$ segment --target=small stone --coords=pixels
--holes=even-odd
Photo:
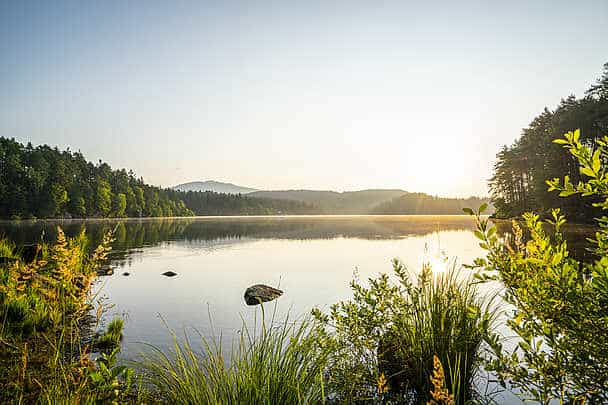
[[[244,296],[245,301],[247,305],[257,305],[266,302],[271,301],[279,297],[283,294],[283,291],[266,285],[261,284],[257,284],[250,287],[246,289]]]
[[[178,274],[174,272],[170,270],[168,271],[167,271],[161,274],[167,277],[173,277],[177,275]]]
[[[124,276],[128,276],[131,274],[128,272],[123,272],[122,275]]]

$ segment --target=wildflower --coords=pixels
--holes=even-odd
[[[431,377],[431,382],[433,386],[433,390],[430,392],[431,400],[427,402],[427,405],[454,405],[455,401],[453,395],[450,394],[448,389],[445,386],[445,380],[444,371],[440,360],[435,354],[433,360],[434,367],[433,374]]]
[[[389,391],[388,381],[384,373],[381,373],[377,380],[377,384],[378,392],[379,394],[383,394]]]

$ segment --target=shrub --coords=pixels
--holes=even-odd
[[[476,215],[481,246],[488,251],[486,258],[477,259],[472,267],[477,270],[476,277],[482,280],[498,279],[505,285],[505,299],[515,307],[508,324],[519,340],[514,350],[506,351],[497,340],[492,346],[496,356],[487,366],[495,371],[504,386],[510,385],[524,398],[547,404],[554,400],[573,403],[606,403],[608,399],[608,299],[608,218],[604,217],[598,220],[600,228],[593,240],[597,259],[590,263],[582,263],[571,257],[560,229],[566,220],[559,210],[553,210],[552,219],[542,222],[536,214],[524,214],[524,226],[531,236],[525,242],[523,238],[523,231],[518,222],[513,222],[514,241],[502,241],[497,238],[495,227],[482,217],[480,210]],[[551,190],[559,190],[562,197],[575,194],[602,199],[596,206],[608,210],[608,169],[605,164],[608,159],[608,136],[598,142],[595,149],[580,144],[578,129],[555,142],[562,144],[578,160],[581,174],[588,178],[574,186],[567,176],[562,183],[558,178],[548,181]],[[547,225],[553,231],[546,231]]]
[[[393,260],[393,269],[397,283],[391,283],[386,273],[370,280],[368,289],[354,280],[351,284],[354,299],[333,305],[329,315],[314,310],[314,315],[326,325],[324,341],[333,351],[327,372],[327,380],[330,393],[340,402],[350,402],[391,398],[400,401],[420,402],[429,399],[434,355],[447,366],[446,375],[447,386],[460,404],[473,397],[472,381],[480,359],[480,347],[484,340],[493,336],[492,329],[497,312],[492,299],[482,297],[470,278],[462,278],[454,265],[444,273],[433,274],[430,265],[424,265],[421,273],[413,283],[410,275],[401,262]],[[381,390],[379,382],[388,377],[388,387]]]

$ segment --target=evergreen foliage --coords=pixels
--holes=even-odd
[[[142,217],[161,217],[201,215],[241,215],[300,214],[315,213],[313,205],[298,201],[246,197],[238,195],[209,192],[185,192],[148,185],[131,171],[113,169],[106,163],[89,163],[80,152],[62,151],[47,145],[34,147],[30,143],[24,145],[12,139],[0,137],[0,218],[16,219],[37,218]]]
[[[372,212],[376,214],[424,215],[436,215],[440,214],[447,215],[456,215],[461,214],[464,207],[477,206],[489,202],[485,199],[476,197],[462,198],[445,198],[437,197],[422,193],[406,193],[406,194],[379,205]]]
[[[562,100],[554,110],[546,109],[524,129],[520,138],[512,146],[504,146],[497,156],[493,175],[489,182],[492,198],[496,211],[496,216],[504,218],[519,216],[528,211],[536,212],[543,217],[549,217],[551,208],[559,208],[572,220],[589,222],[600,213],[592,205],[594,199],[584,199],[576,195],[566,198],[559,198],[556,194],[547,193],[545,180],[566,175],[575,183],[586,178],[579,171],[577,161],[571,156],[564,156],[560,147],[551,141],[569,131],[580,128],[580,140],[582,144],[593,147],[595,141],[608,131],[608,62],[602,76],[586,93],[585,97],[578,99],[573,95]]]

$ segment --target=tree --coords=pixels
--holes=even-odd
[[[564,156],[559,146],[552,143],[553,139],[575,128],[580,128],[581,143],[592,146],[608,129],[608,69],[603,76],[588,92],[586,96],[580,99],[570,96],[562,100],[554,110],[546,109],[524,129],[520,138],[510,146],[506,146],[498,153],[493,175],[489,181],[489,186],[497,217],[507,218],[519,216],[528,211],[537,212],[542,218],[550,215],[551,208],[559,208],[571,219],[588,222],[600,213],[592,205],[594,201],[575,195],[561,199],[546,191],[545,179],[568,174],[573,181],[581,180],[576,160],[569,156]]]
[[[65,205],[68,201],[68,194],[64,187],[59,184],[55,183],[51,185],[49,193],[50,194],[49,207],[50,205],[49,212],[53,217],[61,213]]]
[[[107,181],[102,179],[98,179],[97,183],[96,194],[96,208],[98,213],[102,216],[106,216],[109,214],[112,207],[112,193],[110,185]]]
[[[115,217],[124,217],[127,205],[127,202],[126,195],[122,193],[119,193],[114,196],[113,207],[113,213]]]

